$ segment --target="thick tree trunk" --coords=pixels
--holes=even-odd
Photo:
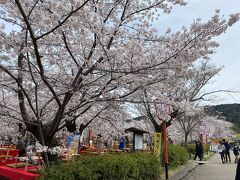
[[[184,135],[184,145],[186,149],[187,149],[189,154],[189,158],[191,159],[192,157],[191,153],[188,148],[188,137],[190,133],[189,132],[185,132]]]
[[[82,123],[81,124],[79,128],[79,132],[80,136],[81,136],[83,132],[86,127],[86,125]]]
[[[188,138],[189,134],[190,133],[186,132],[184,134],[184,144],[186,148],[188,144]]]
[[[48,136],[50,135],[46,133],[47,131],[46,132],[46,127],[41,124],[41,130],[40,127],[34,124],[26,123],[25,124],[26,126],[28,131],[31,132],[40,144],[50,147],[53,147],[59,145],[59,143],[54,137]]]
[[[53,137],[52,137],[45,133],[46,131],[46,127],[42,126],[42,124],[41,123],[41,128],[38,126],[33,124],[25,123],[28,131],[31,132],[39,143],[45,146],[48,146],[49,148],[60,145],[58,141]],[[43,152],[43,159],[47,167],[49,166],[48,162],[56,162],[60,159],[59,158],[57,154],[52,154],[48,152]]]

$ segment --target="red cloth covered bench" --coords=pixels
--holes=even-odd
[[[10,180],[34,180],[39,179],[37,178],[41,176],[40,174],[35,174],[27,172],[22,169],[17,169],[4,166],[1,166],[0,169],[0,175],[5,177],[9,179]]]

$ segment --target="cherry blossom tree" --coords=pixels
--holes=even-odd
[[[156,99],[161,103],[166,105],[171,106],[175,109],[178,109],[178,113],[175,124],[180,132],[184,134],[184,141],[185,145],[187,144],[189,135],[196,129],[203,119],[206,114],[201,106],[200,102],[204,100],[210,100],[208,96],[219,91],[210,92],[206,92],[203,90],[206,85],[210,83],[212,78],[218,74],[222,67],[217,67],[212,64],[208,56],[206,55],[199,59],[199,56],[190,63],[181,68],[181,70],[177,69],[173,75],[172,73],[171,79],[162,80],[160,83],[156,83],[146,90],[144,91],[143,95],[139,95],[134,98],[138,98],[143,105],[137,105],[137,108],[140,112],[142,114],[149,117],[149,119],[153,124],[156,131],[161,131],[161,126],[158,115],[157,108],[155,103]],[[210,54],[214,51],[208,51]],[[170,125],[171,121],[167,124]]]
[[[201,124],[209,128],[209,132],[208,136],[211,138],[221,138],[232,137],[234,135],[234,131],[232,129],[233,124],[229,122],[228,122],[222,118],[221,118],[214,116],[206,116],[203,120]]]
[[[221,118],[215,116],[211,116],[205,115],[199,122],[192,130],[189,137],[190,137],[190,141],[194,140],[199,139],[200,127],[202,126],[206,127],[206,129],[208,132],[207,136],[211,139],[217,138],[221,138],[232,137],[234,134],[234,132],[231,127],[232,127],[233,124],[224,120],[225,119],[219,119]],[[174,142],[179,143],[184,143],[184,132],[180,130],[179,125],[176,121],[173,121],[172,125],[168,127],[168,135]]]
[[[198,128],[202,121],[205,116],[205,114],[203,110],[203,108],[192,106],[194,107],[189,108],[187,112],[183,113],[177,120],[176,126],[177,124],[179,131],[183,133],[184,135],[184,143],[186,147],[190,136],[192,132]]]
[[[212,78],[217,75],[221,68],[218,68],[210,64],[208,60],[206,61],[202,61],[195,67],[191,67],[191,72],[192,70],[191,76],[186,76],[177,82],[174,83],[176,88],[169,92],[170,97],[174,97],[176,99],[182,104],[180,110],[183,113],[176,119],[178,128],[184,135],[184,144],[187,145],[189,137],[194,130],[200,125],[203,119],[206,115],[204,109],[199,102],[206,100],[209,100],[207,96],[216,92],[204,92],[203,89],[208,83],[210,83]]]
[[[10,32],[1,25],[1,61],[0,68],[3,76],[1,76],[2,98],[13,100],[0,104],[4,116],[24,122],[26,126],[42,144],[52,145],[54,136],[57,131],[78,119],[85,113],[91,111],[95,116],[104,111],[108,106],[108,102],[117,99],[123,99],[140,88],[155,82],[151,79],[139,77],[144,70],[159,66],[159,62],[153,57],[152,62],[146,61],[152,53],[151,47],[155,44],[145,40],[158,38],[157,32],[150,26],[152,17],[161,10],[170,12],[170,3],[183,5],[184,1],[151,1],[135,2],[126,0],[120,1],[60,1],[56,2],[35,0],[29,1],[17,1],[1,1],[1,19],[5,21],[5,25],[14,25]]]
[[[140,105],[136,106],[140,114],[147,116],[154,126],[156,131],[161,131],[161,122],[159,121],[162,117],[158,115],[159,110],[156,103],[161,103],[173,108],[172,112],[177,109],[178,113],[176,120],[179,126],[179,130],[185,134],[184,140],[186,144],[189,135],[194,128],[200,123],[202,118],[204,115],[203,108],[200,108],[199,101],[205,100],[204,98],[215,92],[203,92],[203,88],[208,84],[213,77],[217,75],[221,68],[216,67],[210,63],[209,58],[205,56],[206,60],[203,59],[198,62],[198,59],[197,59],[184,68],[182,68],[181,72],[177,70],[171,77],[170,79],[166,79],[152,85],[141,94],[139,94],[133,98],[138,99]],[[171,121],[167,124],[170,125]]]

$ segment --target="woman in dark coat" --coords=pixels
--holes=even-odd
[[[199,158],[201,162],[203,159],[203,146],[200,140],[198,140],[196,141],[195,150],[195,155],[194,159],[195,161],[198,155]]]

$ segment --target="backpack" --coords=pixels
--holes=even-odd
[[[236,145],[233,149],[233,151],[234,155],[238,155],[239,153],[239,151],[238,153],[239,149]]]

